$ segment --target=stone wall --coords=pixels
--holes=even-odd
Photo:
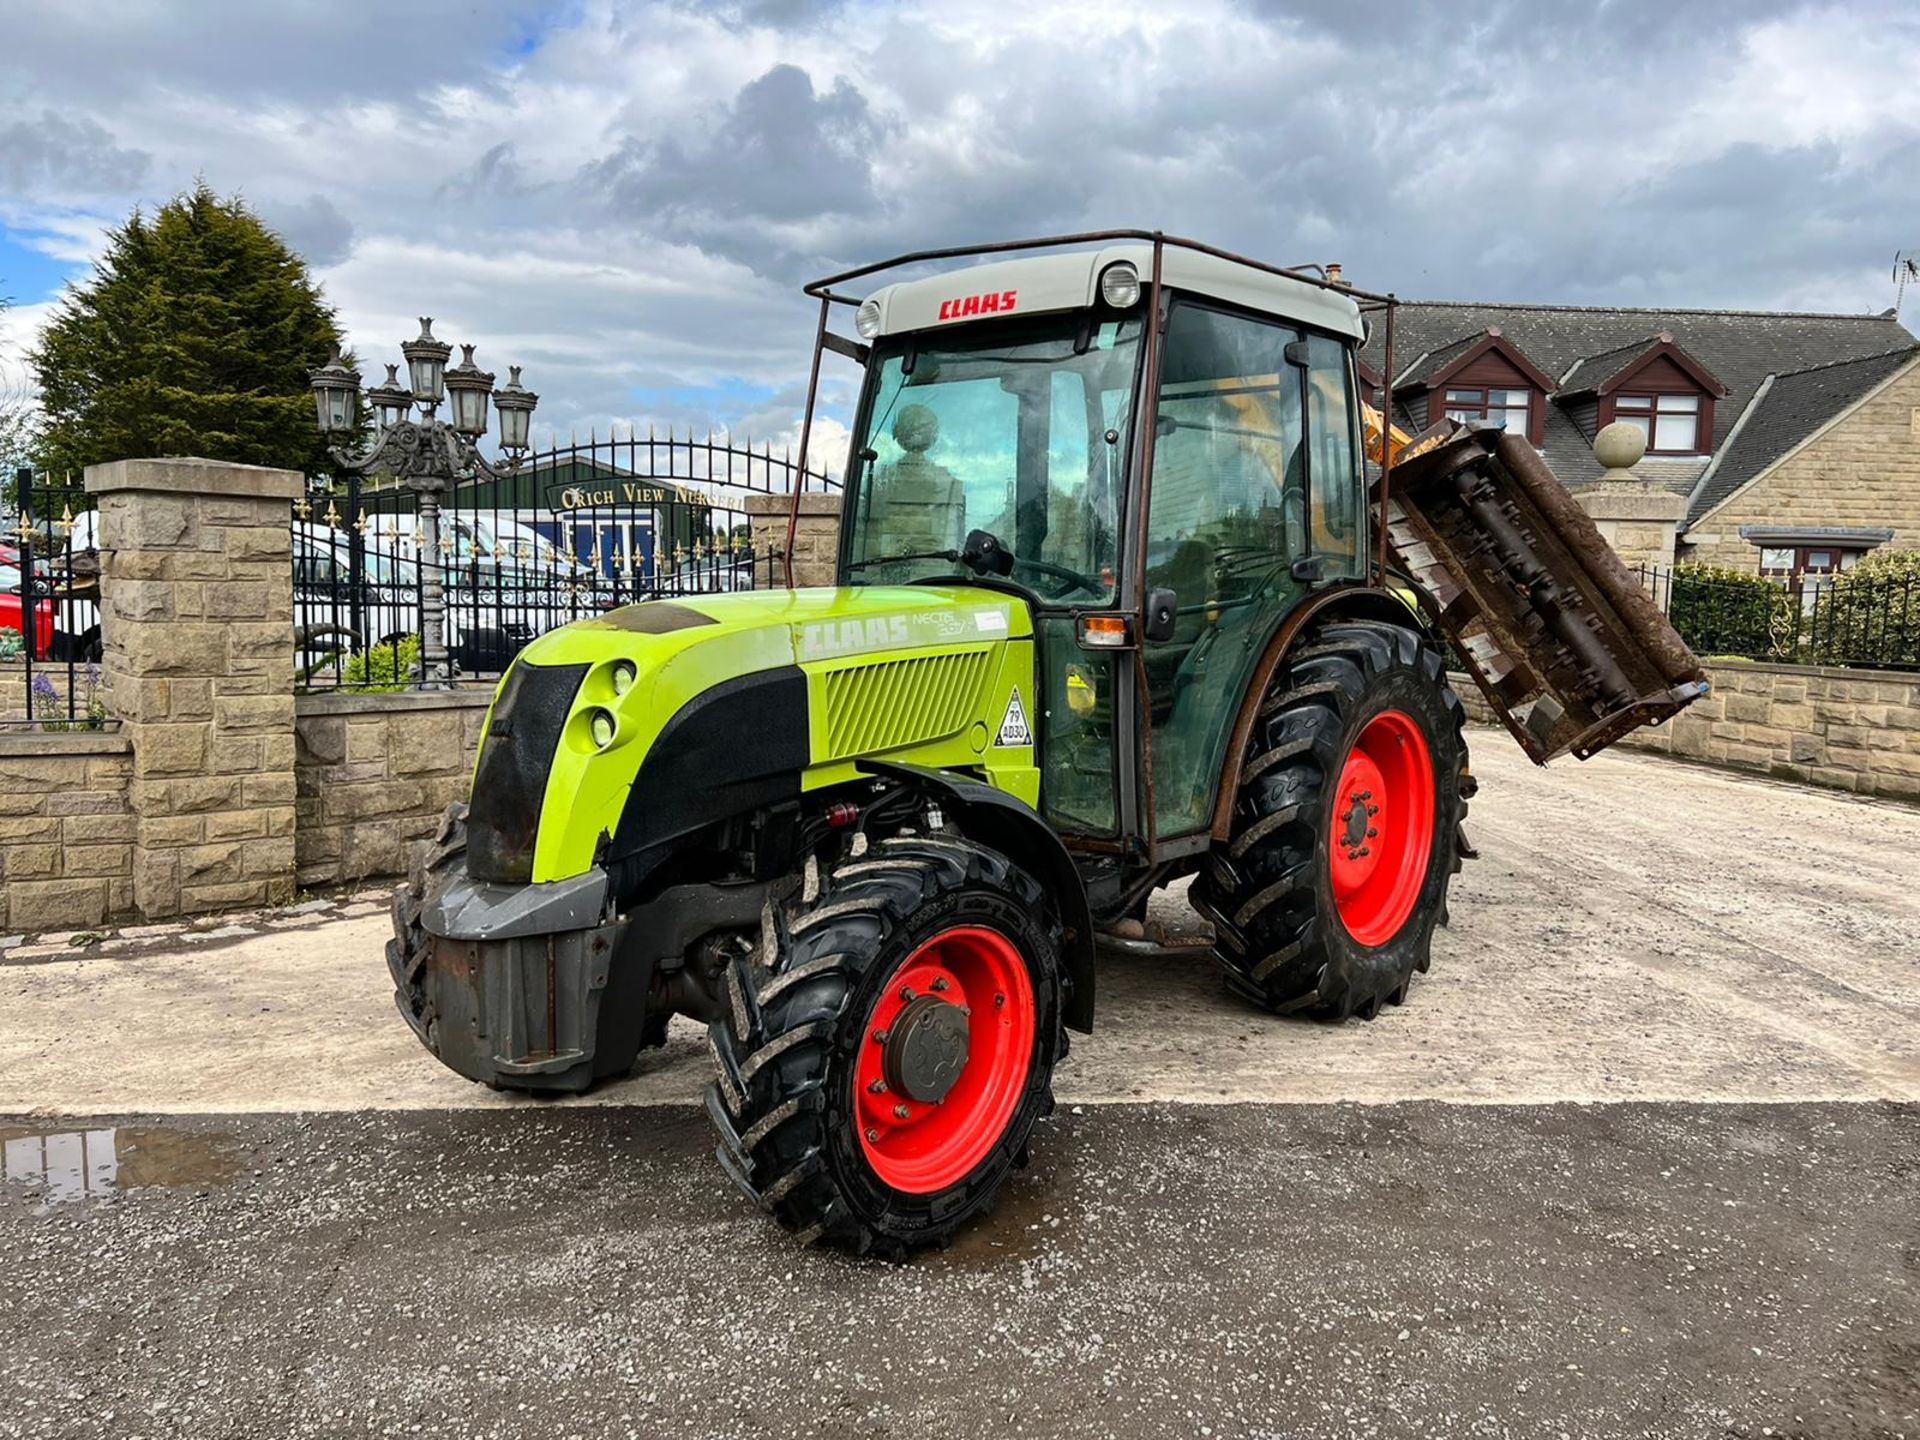
[[[842,496],[836,493],[802,494],[793,555],[793,584],[800,587],[832,585],[837,565],[838,541]],[[749,496],[747,505],[753,554],[773,556],[772,584],[783,584],[784,576],[778,556],[785,551],[791,497],[781,495]]]
[[[0,733],[0,933],[82,928],[131,911],[134,820],[127,798],[132,766],[130,741],[118,733],[24,733]]]
[[[183,458],[123,461],[87,467],[85,488],[97,498],[101,541],[103,672],[107,701],[133,748],[131,808],[136,820],[132,903],[147,918],[288,902],[294,890],[294,662],[290,505],[305,489],[297,472]]]
[[[448,803],[465,798],[492,689],[391,694],[301,696],[296,703],[296,791],[295,868],[301,887],[320,887],[406,873],[415,842],[432,836]]]
[[[1713,690],[1663,726],[1643,729],[1619,743],[1625,748],[1650,750],[1683,758],[1857,793],[1920,801],[1920,674],[1741,662],[1713,662],[1704,667]],[[1471,719],[1498,724],[1480,691],[1467,676],[1451,676]]]
[[[1887,548],[1920,548],[1920,363],[1905,370],[1853,412],[1777,465],[1769,474],[1698,519],[1683,538],[1681,558],[1720,564],[1758,573],[1758,550],[1738,533],[1741,525],[1781,527],[1807,526],[1892,527],[1895,533]]]

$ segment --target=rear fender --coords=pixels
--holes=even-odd
[[[1062,1017],[1069,1029],[1091,1033],[1095,999],[1094,929],[1084,883],[1067,849],[1038,813],[1018,798],[985,784],[926,767],[862,760],[861,768],[886,776],[910,781],[938,794],[965,834],[1006,854],[1032,873],[1058,905],[1063,928],[1062,951],[1069,984]]]

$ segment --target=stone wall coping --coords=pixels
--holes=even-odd
[[[129,459],[88,466],[83,474],[86,492],[95,494],[134,491],[297,500],[305,493],[305,477],[296,471],[190,457],[158,459]]]
[[[815,492],[801,494],[799,514],[804,517],[838,517],[842,508],[842,496],[840,492]],[[745,509],[749,515],[762,516],[788,513],[791,502],[790,495],[751,495],[746,498]]]
[[[1648,484],[1619,484],[1603,482],[1580,490],[1575,494],[1581,506],[1593,519],[1678,521],[1684,517],[1687,506],[1686,497]]]
[[[483,709],[492,703],[495,691],[491,684],[483,688],[434,691],[313,693],[295,696],[296,717]]]
[[[0,729],[0,758],[31,756],[57,756],[128,754],[132,750],[131,737],[114,731],[14,732]]]

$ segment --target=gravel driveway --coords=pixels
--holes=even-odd
[[[1030,1169],[952,1250],[895,1267],[794,1250],[724,1185],[693,1100],[705,1075],[698,1032],[687,1026],[635,1078],[571,1107],[493,1096],[439,1070],[391,1012],[374,913],[277,917],[223,941],[141,942],[85,956],[0,964],[0,1248],[0,1436],[566,1435],[1661,1436],[1920,1436],[1920,812],[1628,756],[1534,772],[1497,736],[1480,734],[1471,832],[1484,853],[1456,887],[1452,922],[1406,1008],[1336,1028],[1271,1020],[1231,1002],[1203,963],[1116,959],[1103,972],[1098,1034],[1076,1044]]]

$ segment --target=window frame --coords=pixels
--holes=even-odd
[[[1446,418],[1460,418],[1453,415],[1453,411],[1472,412],[1467,418],[1485,421],[1493,407],[1491,398],[1496,392],[1508,395],[1523,393],[1526,397],[1526,417],[1524,425],[1516,433],[1510,423],[1506,428],[1532,444],[1540,414],[1541,391],[1530,385],[1471,383],[1456,383],[1449,381],[1438,387],[1439,415]],[[1479,401],[1456,401],[1453,397],[1457,393],[1473,392],[1480,397]],[[1508,403],[1497,407],[1501,414],[1511,413],[1515,408]]]
[[[1648,438],[1646,455],[1673,457],[1700,457],[1711,453],[1712,398],[1699,390],[1623,390],[1611,395],[1611,423],[1629,418],[1620,412],[1625,405],[1632,418],[1646,418]],[[1691,411],[1676,408],[1668,413],[1679,415],[1691,414],[1694,421],[1693,445],[1685,447],[1662,446],[1658,442],[1660,435],[1661,401],[1688,399],[1694,401]]]
[[[1779,581],[1797,589],[1803,581],[1827,582],[1842,574],[1870,552],[1870,548],[1862,545],[1831,541],[1810,543],[1764,545],[1759,547],[1759,573],[1764,578]],[[1767,551],[1790,551],[1792,555],[1791,568],[1785,569],[1767,565]],[[1832,556],[1832,563],[1824,568],[1814,568],[1809,564],[1814,553]]]

